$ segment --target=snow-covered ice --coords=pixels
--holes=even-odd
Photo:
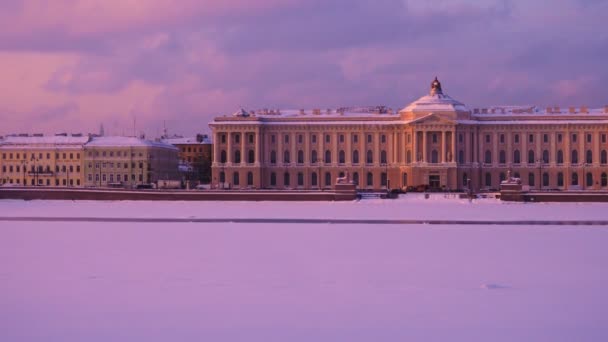
[[[608,341],[608,227],[531,226],[381,225],[194,223],[12,222],[0,221],[0,341]],[[606,204],[504,204],[491,200],[472,202],[439,198],[425,200],[413,195],[394,201],[373,200],[347,203],[205,202],[122,202],[0,201],[0,216],[111,217],[271,217],[390,218],[543,219],[562,220],[607,219]]]

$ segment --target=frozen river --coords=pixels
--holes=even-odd
[[[86,222],[86,218],[254,218],[389,219],[400,220],[423,219],[597,221],[608,220],[607,204],[504,204],[490,200],[475,203],[441,198],[426,200],[410,196],[396,201],[375,200],[347,203],[193,203],[0,201],[0,341],[445,341],[608,341],[608,226],[532,225],[385,224],[277,223],[185,222],[176,220],[169,222]],[[20,221],[2,221],[8,217],[25,219]],[[80,217],[80,223],[61,220]]]

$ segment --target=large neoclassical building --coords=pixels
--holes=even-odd
[[[212,183],[218,187],[270,189],[331,189],[337,177],[348,175],[361,189],[374,190],[425,186],[432,189],[459,190],[470,188],[474,190],[497,189],[509,172],[532,190],[608,190],[608,106],[600,109],[579,108],[497,107],[470,110],[463,104],[443,93],[441,83],[435,78],[429,93],[397,112],[384,107],[301,110],[241,110],[235,114],[216,117],[210,125],[215,138]]]

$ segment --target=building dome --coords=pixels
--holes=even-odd
[[[441,83],[436,77],[432,83],[429,95],[424,96],[413,102],[398,112],[404,116],[414,118],[430,114],[446,115],[455,118],[461,114],[469,113],[469,111],[464,104],[443,93]]]

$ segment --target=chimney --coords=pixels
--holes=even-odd
[[[495,114],[496,111],[495,108],[492,108],[491,110],[491,114]]]
[[[331,109],[327,109],[326,111],[326,115],[327,113],[328,115],[332,113],[332,110]]]
[[[305,110],[304,109],[300,109],[300,115],[305,115]]]
[[[608,114],[608,106],[607,104],[604,108],[604,113]]]
[[[589,113],[588,108],[587,106],[582,106],[580,111],[582,112],[580,113]]]
[[[569,107],[569,113],[574,114],[576,113],[576,108],[574,107]]]
[[[559,106],[555,106],[554,108],[554,112],[557,113],[561,113],[560,107]]]
[[[479,114],[479,108],[474,108],[473,113],[475,114]]]
[[[487,114],[488,112],[487,108],[482,108],[481,111],[482,114]]]
[[[547,113],[553,113],[553,111],[552,107],[547,107],[546,110]]]
[[[313,109],[313,114],[315,115],[319,115],[321,114],[321,110],[319,109]]]

